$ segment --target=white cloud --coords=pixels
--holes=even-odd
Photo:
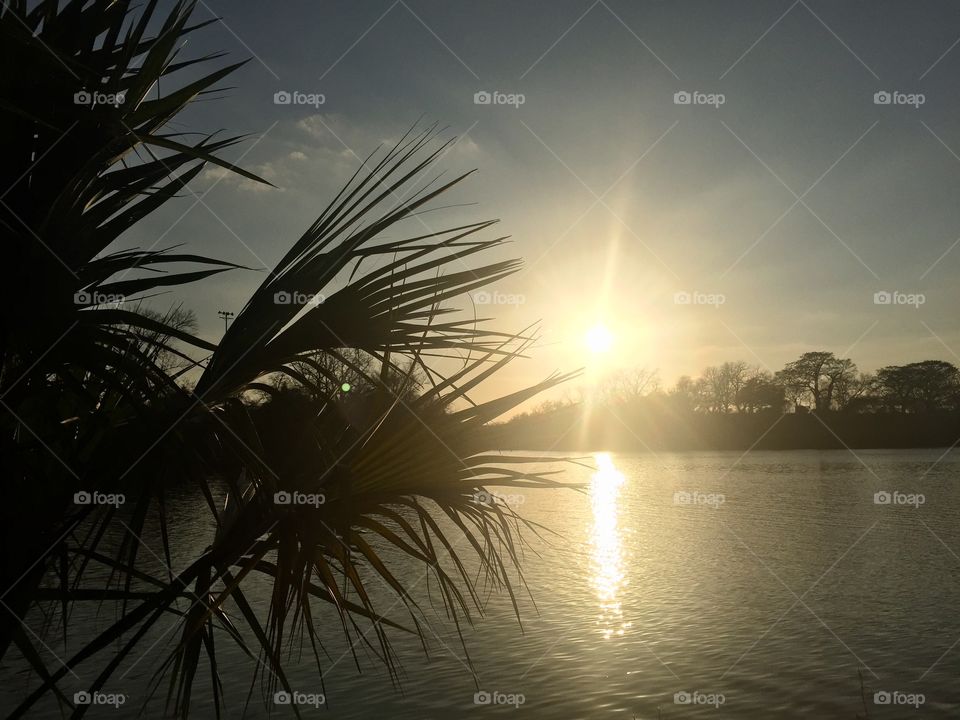
[[[283,190],[278,181],[279,174],[273,163],[268,162],[259,165],[251,166],[245,166],[244,169],[260,177],[276,186],[272,187],[263,183],[257,182],[217,165],[207,167],[201,175],[201,179],[216,184],[225,184],[236,187],[241,190],[257,193],[273,190]]]
[[[393,137],[381,127],[333,113],[319,113],[293,121],[289,121],[271,131],[269,139],[254,150],[253,155],[261,153],[271,146],[283,148],[280,152],[258,164],[240,163],[244,168],[270,182],[274,187],[253,181],[219,166],[207,165],[200,178],[209,187],[213,184],[221,184],[245,193],[262,193],[277,190],[303,190],[314,200],[317,196],[338,190],[339,183],[352,175],[373,150],[379,147],[381,154],[401,140],[402,133],[397,132]],[[444,168],[459,162],[475,167],[480,164],[481,149],[471,136],[463,136],[449,146],[439,161]],[[437,137],[440,143],[450,138],[451,133]]]

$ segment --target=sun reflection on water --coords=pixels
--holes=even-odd
[[[594,457],[598,469],[591,477],[590,490],[593,518],[590,539],[592,550],[592,581],[598,598],[599,608],[598,623],[604,638],[622,636],[633,623],[624,623],[621,596],[621,591],[627,583],[624,566],[621,531],[618,525],[620,491],[626,478],[616,469],[609,453],[597,453]]]

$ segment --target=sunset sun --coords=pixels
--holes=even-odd
[[[585,342],[588,349],[591,353],[600,354],[608,352],[611,348],[614,339],[612,334],[608,328],[602,324],[597,324],[590,328],[585,335]]]

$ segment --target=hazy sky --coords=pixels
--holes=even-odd
[[[369,152],[419,120],[441,122],[460,141],[439,163],[449,171],[477,167],[480,171],[447,201],[477,203],[424,218],[433,229],[478,219],[501,218],[498,233],[514,237],[505,254],[526,258],[526,269],[490,290],[522,297],[522,304],[493,306],[501,327],[515,330],[542,319],[543,347],[501,379],[492,391],[533,381],[555,369],[643,365],[659,368],[665,383],[723,360],[740,359],[777,369],[806,349],[827,349],[853,358],[862,369],[937,357],[960,364],[959,287],[960,95],[960,6],[955,2],[697,1],[399,2],[208,2],[198,8],[198,16],[224,18],[190,39],[188,56],[220,49],[251,61],[231,78],[225,98],[191,108],[177,128],[255,133],[230,156],[280,186],[276,191],[209,171],[192,186],[203,202],[189,196],[147,220],[126,244],[180,244],[243,264],[270,265],[289,247]],[[177,296],[199,313],[204,335],[219,337],[218,309],[238,310],[263,274],[234,272]],[[591,357],[582,336],[596,322],[606,323],[616,338],[612,354]],[[277,91],[323,94],[322,106],[274,104]],[[524,95],[522,106],[474,103],[479,91]],[[676,92],[699,93],[724,96],[722,105],[675,103]],[[875,304],[875,292],[904,293],[890,304]],[[922,294],[923,305],[895,304],[910,294]],[[877,92],[891,92],[891,104],[876,104]]]

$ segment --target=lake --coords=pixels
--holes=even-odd
[[[403,673],[398,690],[371,652],[358,649],[359,670],[334,616],[325,616],[327,644],[322,683],[307,644],[301,661],[291,660],[291,683],[306,703],[324,696],[325,709],[302,708],[307,716],[359,719],[530,717],[564,720],[615,718],[854,718],[867,708],[870,718],[954,718],[960,715],[960,619],[956,611],[960,594],[960,454],[938,450],[707,452],[620,455],[601,453],[583,458],[597,469],[568,466],[567,479],[587,484],[583,491],[501,491],[523,516],[561,534],[530,539],[522,566],[531,596],[518,592],[522,631],[506,593],[490,593],[485,615],[463,631],[468,657],[438,598],[436,585],[415,562],[400,560],[398,573],[428,609],[428,583],[436,607],[427,636],[431,660],[425,660],[418,640],[393,634]],[[97,708],[89,717],[135,717],[151,673],[177,635],[174,630],[143,651],[110,687],[130,697],[121,709]],[[255,663],[223,642],[220,669],[227,689],[228,717],[242,717]],[[183,531],[201,547],[205,531],[192,501],[181,498]],[[31,683],[10,665],[1,674],[5,707]],[[197,717],[213,717],[205,686],[198,687],[193,705]],[[257,686],[245,717],[268,716]],[[160,717],[164,692],[160,692],[144,717]],[[385,590],[377,604],[384,611],[396,602]],[[34,717],[60,717],[50,706]],[[274,717],[294,717],[284,708],[274,708]],[[399,605],[390,611],[397,620],[406,620]],[[101,610],[101,619],[112,619],[115,610]],[[92,666],[81,676],[88,681],[96,675]],[[51,652],[65,651],[52,637]],[[265,597],[265,584],[250,593]]]

